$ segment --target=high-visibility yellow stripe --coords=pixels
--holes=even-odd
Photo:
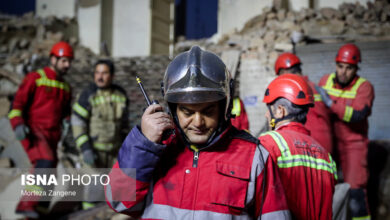
[[[8,117],[10,119],[11,119],[15,117],[21,117],[22,115],[22,111],[18,109],[13,109],[9,112]]]
[[[94,142],[93,145],[95,149],[103,151],[108,151],[112,150],[114,146],[113,145],[112,143],[100,143]]]
[[[352,220],[370,220],[371,218],[371,217],[369,214],[368,216],[356,217],[352,217]]]
[[[92,105],[97,105],[110,102],[123,103],[127,102],[125,97],[113,94],[114,95],[108,96],[97,96],[92,99]]]
[[[239,116],[240,116],[241,112],[241,107],[239,98],[235,98],[233,99],[233,103],[232,112],[231,110],[232,115]]]
[[[39,88],[39,86],[44,86],[58,88],[63,90],[68,91],[70,90],[69,85],[65,83],[59,81],[53,80],[46,78],[40,78],[36,80],[36,84]]]
[[[84,134],[85,135],[82,135],[76,139],[76,145],[79,149],[84,143],[86,143],[89,139],[88,135]]]
[[[336,180],[338,179],[337,171],[337,167],[335,162],[332,157],[330,153],[328,153],[330,164],[332,164],[332,168],[334,169],[332,169]]]
[[[67,83],[61,82],[56,80],[48,79],[46,74],[44,70],[43,69],[39,69],[38,71],[37,69],[38,74],[42,77],[36,80],[36,84],[39,88],[39,86],[44,86],[58,88],[63,90],[68,91],[70,90],[69,86]]]
[[[319,94],[314,94],[314,100],[315,102],[322,101],[321,95]]]
[[[47,78],[46,74],[43,69],[41,69],[37,70],[38,74],[42,77],[40,78]]]
[[[82,202],[82,209],[85,210],[92,208],[96,206],[94,203],[86,202]]]
[[[345,111],[343,118],[343,121],[348,122],[350,122],[353,114],[353,108],[349,106],[346,106]]]
[[[279,133],[274,131],[270,131],[263,134],[260,136],[270,135],[276,143],[278,147],[281,152],[281,156],[277,158],[277,163],[279,168],[289,168],[299,166],[303,166],[325,171],[329,172],[335,176],[335,179],[337,179],[337,172],[336,165],[328,153],[330,162],[325,161],[327,160],[315,158],[307,155],[292,155],[285,139]]]
[[[76,112],[81,116],[85,118],[87,118],[89,114],[89,113],[86,109],[76,102],[73,106],[73,110]]]
[[[111,97],[112,101],[117,102],[126,102],[126,98],[123,96],[121,96],[113,94],[112,96],[111,94]]]
[[[334,96],[343,98],[347,98],[352,99],[356,97],[357,91],[359,89],[360,85],[366,81],[367,80],[361,77],[360,77],[352,87],[350,90],[344,90],[333,88],[334,84],[334,80],[336,76],[335,72],[334,74],[333,72],[328,78],[326,83],[325,86],[322,87],[327,90],[328,94]]]
[[[274,131],[270,131],[261,135],[261,136],[270,135],[274,140],[277,144],[280,151],[282,155],[282,156],[287,157],[291,156],[291,152],[290,151],[287,143],[283,137],[276,132]]]

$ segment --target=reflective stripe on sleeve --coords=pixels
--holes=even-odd
[[[10,119],[11,119],[15,117],[21,117],[22,115],[22,111],[18,109],[13,109],[9,112],[8,117]]]
[[[88,135],[84,134],[85,135],[82,135],[76,139],[76,145],[79,149],[84,143],[86,143],[89,139]]]
[[[350,122],[353,114],[353,108],[349,106],[346,106],[345,111],[343,118],[343,121],[348,122]]]
[[[73,110],[78,113],[78,114],[84,118],[87,118],[89,116],[89,112],[86,109],[76,102],[73,107]]]

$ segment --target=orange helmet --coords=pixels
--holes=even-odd
[[[279,98],[284,98],[297,105],[307,105],[314,106],[313,92],[309,85],[303,77],[299,75],[288,73],[277,77],[267,87],[263,101],[264,103],[268,104],[272,103]]]
[[[348,63],[350,64],[357,65],[360,61],[361,63],[361,56],[359,48],[356,45],[352,44],[346,44],[341,47],[340,48],[336,56],[335,61],[338,62]]]
[[[50,55],[53,55],[57,57],[66,57],[73,58],[73,50],[71,46],[66,42],[62,41],[58,42],[59,43],[54,44],[50,52]]]
[[[292,67],[298,64],[301,64],[301,62],[299,58],[295,54],[289,53],[288,52],[280,55],[277,59],[275,63],[275,71],[276,75],[280,75],[279,74],[280,69],[287,69]]]

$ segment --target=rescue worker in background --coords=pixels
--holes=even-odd
[[[233,115],[235,116],[231,118],[231,124],[238,129],[243,130],[249,131],[249,124],[248,117],[246,112],[245,107],[242,101],[239,97],[237,97],[233,99],[233,104],[231,113],[232,117]]]
[[[109,60],[98,60],[94,67],[94,83],[91,84],[81,92],[73,106],[71,121],[73,134],[77,147],[81,152],[84,163],[91,167],[102,168],[112,167],[116,158],[121,143],[124,139],[126,134],[122,133],[128,125],[128,116],[127,112],[128,104],[128,99],[125,90],[119,86],[112,83],[115,71],[113,62]]]
[[[336,72],[328,74],[321,78],[319,85],[323,88],[318,88],[322,100],[334,115],[333,126],[334,131],[337,142],[337,148],[340,162],[344,177],[344,181],[351,185],[350,200],[350,208],[352,216],[356,219],[370,219],[370,216],[367,202],[366,189],[368,177],[367,162],[368,142],[368,117],[371,113],[371,109],[374,101],[374,90],[372,84],[367,80],[357,75],[358,68],[358,63],[361,62],[361,56],[359,48],[353,44],[346,44],[339,49],[335,59],[336,63]]]
[[[50,54],[50,65],[34,72],[28,73],[19,87],[15,95],[11,111],[8,116],[15,133],[16,138],[20,140],[29,159],[33,167],[33,173],[37,174],[41,172],[45,172],[43,168],[56,168],[57,160],[57,145],[60,139],[62,121],[65,119],[69,120],[71,110],[70,105],[71,96],[69,84],[64,81],[63,76],[69,71],[73,57],[73,48],[67,43],[62,41],[55,44],[52,48]],[[48,209],[49,202],[43,203],[39,201],[39,197],[23,196],[16,209],[16,213],[25,215],[26,217],[37,218]],[[39,186],[34,190],[46,190]]]
[[[331,156],[316,140],[309,136],[310,132],[304,126],[309,109],[314,103],[311,89],[304,78],[298,75],[292,74],[283,74],[272,81],[267,88],[265,94],[263,101],[267,106],[268,110],[265,115],[273,131],[265,132],[259,137],[260,143],[269,151],[270,156],[277,165],[279,173],[286,195],[288,206],[292,215],[293,219],[309,219],[313,220],[318,219],[328,220],[332,219],[332,200],[336,179],[336,166]]]
[[[119,169],[115,174],[110,176],[110,183],[106,188],[106,199],[110,207],[118,212],[145,219],[221,219],[244,218],[281,219],[286,219],[290,217],[281,183],[276,169],[266,150],[258,144],[258,140],[246,132],[233,127],[230,122],[232,83],[231,77],[224,64],[218,56],[194,46],[189,51],[179,54],[169,65],[165,73],[163,85],[164,97],[168,104],[172,117],[163,111],[163,106],[156,104],[149,106],[145,111],[141,120],[141,126],[134,127],[125,140],[119,152],[118,161],[114,166],[112,172]],[[163,132],[168,129],[175,129],[174,134],[162,141]],[[136,176],[126,173],[127,168],[136,168]],[[136,185],[136,192],[128,192],[131,184]]]
[[[329,152],[332,153],[333,147],[333,137],[332,126],[330,116],[330,111],[321,100],[321,97],[317,91],[315,87],[315,83],[311,82],[307,76],[303,76],[303,77],[312,89],[314,96],[314,107],[310,108],[308,113],[306,117],[307,119],[305,126],[310,132],[310,136],[312,136],[323,147]],[[290,53],[282,53],[278,58],[275,63],[275,71],[276,75],[282,75],[286,73],[290,73],[295,74],[302,75],[301,62],[298,56],[294,54]]]

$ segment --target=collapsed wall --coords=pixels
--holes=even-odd
[[[235,73],[236,81],[240,81],[239,95],[243,100],[250,119],[250,132],[255,135],[266,128],[264,115],[266,107],[261,103],[266,86],[275,77],[274,64],[278,56],[283,52],[293,52],[294,46],[315,43],[325,43],[390,40],[390,4],[383,0],[377,0],[373,3],[369,1],[365,7],[358,2],[341,4],[338,9],[332,8],[323,8],[319,10],[309,9],[303,9],[299,11],[287,11],[276,3],[273,8],[264,8],[262,13],[247,22],[242,30],[235,30],[221,37],[217,43],[213,43],[210,39],[205,39],[193,41],[181,41],[176,44],[175,51],[180,52],[186,50],[192,45],[196,44],[223,56],[229,50],[234,50],[241,54],[239,67]]]

